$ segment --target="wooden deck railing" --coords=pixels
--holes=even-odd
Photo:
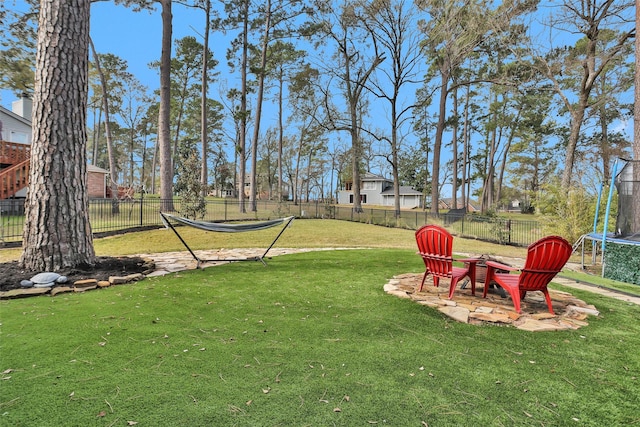
[[[0,199],[5,199],[13,196],[20,190],[27,186],[30,166],[30,158],[20,163],[4,169],[0,173]]]
[[[18,143],[6,141],[0,141],[0,164],[13,165],[23,162],[25,160],[29,159],[30,155],[30,150],[31,146],[27,144]]]
[[[0,199],[5,199],[13,196],[20,190],[27,187],[30,164],[30,145],[6,141],[0,141]],[[2,165],[7,165],[7,167],[2,167]]]

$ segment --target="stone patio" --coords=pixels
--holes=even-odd
[[[599,316],[599,311],[594,307],[566,292],[549,289],[555,316],[549,313],[544,296],[541,292],[528,292],[521,305],[521,315],[515,311],[510,296],[502,297],[497,289],[490,288],[486,299],[482,299],[483,284],[476,283],[476,296],[471,295],[471,286],[467,285],[464,289],[457,289],[452,300],[448,299],[449,282],[442,278],[439,287],[433,286],[432,276],[427,277],[422,292],[418,291],[424,273],[408,273],[393,277],[384,287],[384,291],[391,295],[412,300],[419,304],[432,307],[459,322],[477,325],[493,324],[498,325],[510,325],[522,330],[531,331],[544,331],[573,330],[588,325],[588,316]]]

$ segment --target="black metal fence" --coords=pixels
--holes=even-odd
[[[415,230],[425,224],[432,223],[444,226],[455,235],[504,244],[527,246],[542,237],[542,232],[537,221],[512,220],[494,216],[483,216],[475,214],[445,214],[435,215],[423,210],[401,211],[397,217],[393,209],[375,208],[366,208],[356,213],[352,207],[333,205],[320,202],[300,203],[265,201],[257,201],[254,211],[249,201],[244,201],[244,211],[241,211],[239,201],[232,199],[206,201],[207,208],[204,220],[222,222],[259,220],[290,216],[313,219],[332,219],[352,221],[390,227],[395,227]],[[143,228],[164,227],[159,211],[166,210],[181,214],[181,201],[177,198],[169,202],[155,198],[140,198],[132,200],[122,201],[114,205],[112,199],[92,199],[89,204],[89,216],[94,234],[98,234]],[[21,208],[10,211],[3,209],[0,213],[0,243],[21,242],[24,223],[24,215]]]

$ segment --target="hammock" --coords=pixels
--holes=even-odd
[[[173,231],[197,262],[197,268],[199,268],[201,263],[213,261],[260,261],[266,266],[264,259],[270,250],[293,220],[294,216],[283,218],[251,223],[241,223],[237,224],[225,223],[218,223],[206,221],[199,221],[160,212],[164,225]],[[281,230],[268,247],[261,255],[247,258],[233,258],[201,259],[197,256],[178,232],[170,220],[180,224],[211,232],[245,232],[262,230],[284,224]]]

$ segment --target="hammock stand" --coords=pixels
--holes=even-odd
[[[264,266],[266,266],[264,259],[270,250],[293,220],[295,216],[253,223],[232,224],[226,223],[219,223],[194,220],[165,213],[160,212],[163,222],[167,228],[172,230],[197,262],[197,268],[200,268],[201,263],[217,261],[261,261]],[[247,258],[233,258],[201,259],[196,255],[176,229],[170,220],[205,231],[216,232],[243,232],[263,230],[279,225],[284,224],[280,231],[265,251],[260,255]]]

